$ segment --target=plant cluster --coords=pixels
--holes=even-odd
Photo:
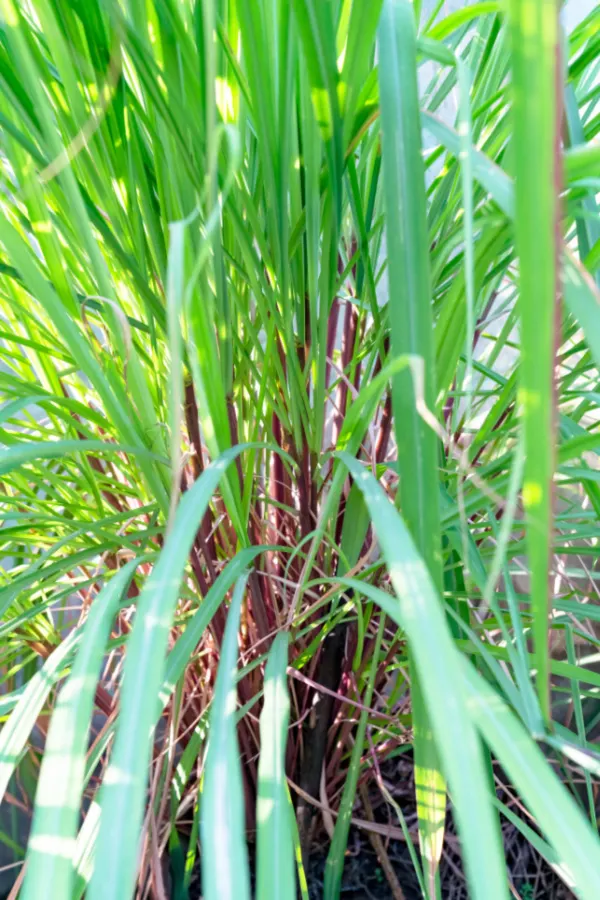
[[[305,864],[318,831],[329,833],[323,897],[339,898],[351,823],[372,836],[394,898],[405,896],[386,855],[385,835],[404,836],[423,898],[438,898],[449,803],[471,896],[480,900],[519,896],[506,866],[501,824],[509,823],[580,898],[600,897],[597,801],[597,604],[600,299],[600,12],[598,8],[565,35],[553,0],[483,0],[446,15],[397,0],[0,0],[0,441],[2,568],[0,572],[0,841],[15,854],[13,898],[61,900],[191,899],[198,855],[205,900],[259,898],[308,897]],[[414,814],[397,801],[389,766],[398,758],[413,760]],[[9,823],[29,809],[33,816],[26,848]]]

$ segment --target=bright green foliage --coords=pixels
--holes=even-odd
[[[599,675],[589,659],[598,649],[600,280],[599,10],[564,35],[552,0],[474,3],[448,15],[400,0],[0,0],[0,467],[2,499],[0,538],[0,841],[28,863],[18,896],[67,900],[152,896],[188,900],[198,892],[197,861],[206,898],[249,897],[254,873],[259,898],[306,896],[311,798],[332,835],[324,879],[327,900],[341,896],[350,827],[365,818],[357,786],[382,799],[408,839],[425,900],[444,896],[446,809],[450,802],[471,895],[484,900],[510,896],[500,827],[514,829],[581,898],[600,897],[600,854],[596,818]],[[381,767],[400,753],[414,764],[416,798],[403,810],[378,778]],[[29,805],[34,809],[30,846],[21,849],[6,822]],[[520,806],[495,793],[491,776],[507,781]]]
[[[289,722],[290,705],[286,680],[288,656],[288,639],[286,633],[279,633],[273,643],[265,669],[264,690],[264,703],[260,723],[261,751],[258,769],[257,816],[257,895],[269,900],[275,898],[296,898],[296,882],[294,870],[292,822],[293,815],[289,802],[285,774],[285,759]]]
[[[556,419],[554,411],[554,378],[558,308],[558,274],[562,250],[559,201],[562,178],[560,151],[560,114],[563,99],[557,93],[560,76],[558,10],[555,0],[516,0],[511,5],[516,203],[515,226],[519,259],[520,309],[522,346],[519,401],[522,408],[526,455],[523,501],[528,518],[528,553],[531,572],[531,601],[535,624],[533,629],[539,698],[545,717],[550,718],[548,639],[547,635],[550,543],[552,520],[552,483]]]
[[[52,884],[57,895],[70,896],[73,888],[74,874],[72,858],[78,826],[78,813],[85,772],[86,748],[97,680],[103,653],[122,592],[131,578],[137,564],[136,559],[126,565],[106,586],[95,600],[85,624],[81,642],[71,673],[61,692],[52,717],[45,748],[36,795],[36,811],[28,846],[27,870],[23,896],[34,898],[44,894],[47,884]]]
[[[416,58],[416,39],[413,11],[409,3],[385,2],[379,31],[382,146],[390,300],[389,306],[392,355],[412,355],[416,365],[395,375],[392,396],[400,484],[397,497],[407,523],[438,590],[442,589],[442,572],[438,469],[438,437],[421,412],[435,408],[436,377],[433,354],[433,323],[429,267],[424,170],[422,154]],[[414,737],[415,776],[421,847],[428,864],[430,893],[436,892],[436,873],[443,846],[446,790],[429,718],[416,669],[413,673],[412,702]]]
[[[209,900],[215,898],[248,900],[250,896],[250,876],[244,830],[244,800],[241,769],[236,731],[236,708],[237,702],[236,681],[237,637],[239,620],[246,581],[245,577],[236,583],[228,616],[210,719],[210,732],[205,774],[201,790],[201,837],[203,853],[203,895]]]

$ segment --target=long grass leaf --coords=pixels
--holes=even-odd
[[[48,657],[41,669],[30,679],[0,734],[0,801],[4,797],[10,779],[18,763],[33,728],[53,687],[78,644],[81,638],[81,632],[73,630]]]
[[[596,832],[592,829],[575,802],[546,761],[541,751],[533,742],[525,729],[506,705],[465,659],[463,666],[471,716],[477,723],[482,735],[534,815],[559,857],[571,875],[576,893],[587,900],[598,897],[600,892],[600,841]]]
[[[379,30],[383,176],[385,194],[392,350],[394,357],[410,354],[422,358],[424,375],[424,397],[418,397],[411,371],[397,373],[393,382],[392,395],[400,481],[399,499],[408,526],[437,588],[441,589],[441,545],[436,436],[419,413],[419,403],[432,410],[435,404],[435,377],[433,359],[433,328],[430,290],[424,171],[422,161],[414,15],[412,5],[404,0],[385,0]],[[419,676],[415,675],[412,686],[417,802],[421,848],[428,862],[430,894],[434,897],[436,874],[443,843],[446,797],[434,739],[420,691]]]
[[[515,226],[520,266],[521,366],[520,400],[522,405],[526,455],[523,496],[528,519],[528,559],[531,572],[531,596],[534,650],[536,657],[538,695],[544,718],[550,719],[549,691],[548,613],[550,539],[552,524],[552,485],[555,451],[554,381],[556,312],[559,261],[560,121],[557,91],[557,73],[559,69],[558,8],[551,0],[511,0],[511,8],[516,186],[516,209]]]
[[[236,728],[237,691],[236,682],[239,619],[247,578],[243,576],[236,584],[229,612],[221,653],[210,720],[210,735],[200,802],[200,827],[202,854],[202,873],[203,895],[207,900],[250,900],[250,877],[245,832],[244,794]]]
[[[389,613],[405,630],[421,685],[428,715],[452,795],[472,894],[479,900],[506,900],[508,894],[504,858],[497,817],[491,807],[488,778],[478,735],[469,713],[458,651],[455,646],[433,581],[400,514],[388,500],[375,479],[358,461],[343,452],[341,458],[364,495],[397,598],[389,603]]]
[[[28,441],[4,449],[2,459],[0,463],[0,475],[4,475],[16,468],[39,459],[57,459],[71,453],[83,452],[104,453],[112,453],[125,452],[139,457],[167,463],[167,459],[158,456],[148,449],[141,447],[123,445],[97,440],[60,440],[58,441]]]
[[[258,772],[257,819],[257,895],[266,900],[293,900],[296,896],[296,882],[293,835],[285,771],[285,759],[289,722],[289,701],[286,677],[288,654],[288,634],[280,633],[276,638],[269,652],[264,681],[264,703],[260,721],[260,755]]]
[[[35,811],[28,846],[26,874],[22,897],[31,900],[44,896],[59,898],[70,897],[75,874],[73,857],[80,812],[88,737],[97,681],[112,623],[123,593],[139,562],[133,560],[121,569],[95,598],[84,626],[81,640],[70,676],[61,691],[50,722],[35,800]]]
[[[121,691],[121,714],[111,759],[100,793],[101,821],[94,872],[88,891],[89,900],[101,900],[108,895],[123,898],[131,898],[134,889],[152,732],[155,722],[155,709],[163,679],[168,636],[184,570],[193,541],[207,506],[227,467],[242,450],[238,447],[226,452],[206,470],[181,500],[170,533],[154,569],[139,598],[136,619],[128,644]]]

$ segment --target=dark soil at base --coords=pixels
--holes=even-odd
[[[503,828],[504,844],[511,883],[514,890],[513,897],[523,900],[574,900],[574,896],[550,867],[533,849],[513,826]],[[385,875],[384,870],[365,832],[353,827],[350,832],[341,889],[341,900],[394,900],[394,896]],[[397,840],[389,840],[385,845],[387,856],[401,887],[405,900],[423,900],[419,885],[406,844]],[[470,900],[459,850],[445,849],[440,865],[441,900]],[[310,900],[322,900],[327,846],[316,846],[311,854],[306,873]],[[190,900],[202,900],[198,871],[190,892]],[[457,848],[457,841],[452,839],[453,826],[450,818],[447,833],[454,848]]]
[[[389,900],[393,897],[382,867],[365,833],[353,828],[350,833],[345,861],[341,894],[343,900]],[[405,844],[395,841],[389,843],[387,850],[388,857],[404,893],[405,900],[422,900],[416,876]],[[322,850],[315,850],[310,859],[307,874],[308,888],[310,900],[323,900],[323,881],[327,852]]]
[[[516,892],[513,896],[527,900],[574,900],[574,896],[549,866],[524,840],[517,831],[511,828],[504,831],[505,847],[512,886]],[[351,829],[345,864],[341,895],[342,900],[395,900],[380,863],[366,834],[358,829]],[[404,900],[422,900],[422,896],[406,844],[392,839],[386,843],[387,856],[404,894]],[[470,900],[460,854],[445,850],[440,864],[441,900]],[[327,851],[315,850],[311,857],[307,873],[308,887],[310,900],[323,900],[323,880]]]
[[[514,897],[523,900],[574,900],[573,894],[549,865],[535,850],[514,824],[501,817],[502,835],[508,874]],[[393,900],[393,894],[369,836],[363,829],[351,828],[345,862],[341,895],[342,900]],[[450,806],[446,823],[444,848],[439,868],[442,900],[470,900],[459,841]],[[388,790],[402,810],[412,833],[416,832],[414,769],[410,752],[383,763],[381,774]],[[385,852],[406,900],[422,900],[422,895],[407,845],[404,841],[383,838]],[[328,847],[326,834],[323,841],[313,848],[307,873],[310,900],[323,900],[323,878]],[[370,781],[369,794],[375,820],[381,825],[397,825],[396,817],[375,783]],[[495,765],[497,797],[517,815],[521,814],[512,791],[508,789],[504,773]],[[364,811],[358,803],[354,814],[365,819]]]
[[[574,895],[544,859],[540,856],[515,825],[501,816],[500,820],[508,875],[514,900],[575,900]],[[394,895],[386,877],[382,861],[378,858],[368,833],[362,828],[352,826],[349,834],[341,890],[341,900],[394,900]],[[381,766],[381,775],[388,791],[402,810],[411,834],[416,835],[416,818],[414,768],[410,753],[405,753],[394,759],[389,759]],[[439,869],[442,900],[470,900],[460,846],[450,806],[446,822],[444,847]],[[422,895],[406,841],[382,837],[384,850],[402,891],[404,900],[422,900]],[[325,868],[329,844],[328,835],[322,829],[315,836],[306,871],[309,900],[322,900]],[[388,829],[391,825],[398,834],[396,815],[383,797],[375,781],[370,780],[368,790],[374,821]],[[521,809],[506,781],[504,773],[495,765],[497,798],[517,816],[521,815]],[[189,900],[202,900],[198,867]],[[358,799],[353,815],[364,820],[367,816]],[[315,826],[320,827],[320,814],[315,812]],[[253,870],[253,847],[250,846],[250,862]]]

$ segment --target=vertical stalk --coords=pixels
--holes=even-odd
[[[555,0],[511,0],[514,113],[514,140],[516,183],[516,238],[520,269],[521,363],[519,399],[521,403],[526,453],[523,494],[528,526],[528,551],[531,576],[531,605],[535,664],[539,699],[544,717],[550,720],[548,624],[550,586],[549,582],[552,518],[552,487],[555,447],[555,386],[554,382],[556,322],[558,308],[559,196],[561,177],[560,124],[562,91],[557,89],[560,73],[558,34],[558,6]]]
[[[404,0],[385,0],[379,29],[380,64],[379,69],[382,136],[383,182],[385,196],[387,248],[390,297],[391,352],[394,357],[410,354],[422,363],[424,378],[424,396],[417,396],[412,370],[405,368],[393,378],[392,397],[400,479],[398,498],[404,518],[437,589],[442,592],[441,542],[436,435],[419,414],[419,405],[423,403],[432,411],[435,404],[435,376],[432,334],[433,330],[429,274],[429,246],[426,219],[426,197],[421,142],[414,14],[412,5]],[[438,865],[443,843],[446,791],[427,711],[416,674],[413,668],[411,698],[413,707],[415,775],[421,849],[427,861],[429,893],[435,897]]]

